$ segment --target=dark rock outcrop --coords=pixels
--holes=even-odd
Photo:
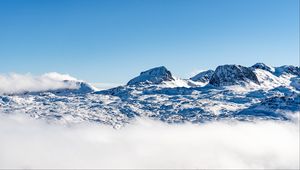
[[[253,82],[257,84],[260,84],[256,75],[251,69],[240,65],[223,65],[217,67],[209,82],[209,84],[211,84],[215,86],[223,86],[230,85],[241,84],[246,83]]]
[[[209,70],[201,72],[200,73],[191,78],[190,79],[194,81],[202,82],[204,83],[209,81],[212,76],[214,72],[213,70]]]

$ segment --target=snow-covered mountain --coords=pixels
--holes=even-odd
[[[25,113],[32,117],[58,123],[73,123],[85,121],[92,121],[111,125],[115,127],[119,127],[133,120],[137,117],[146,117],[172,123],[178,123],[187,122],[200,123],[208,121],[229,120],[246,120],[253,121],[261,119],[268,120],[272,120],[293,121],[298,120],[300,109],[300,82],[300,71],[299,67],[291,66],[271,67],[262,63],[258,63],[250,67],[246,67],[238,65],[222,65],[217,67],[216,70],[209,70],[201,73],[189,79],[182,79],[174,77],[171,72],[164,67],[157,67],[143,72],[138,76],[132,79],[125,85],[106,90],[98,91],[88,84],[83,81],[60,79],[62,83],[71,84],[73,88],[62,88],[21,93],[0,94],[0,113],[10,114],[11,113]]]
[[[134,78],[127,83],[127,85],[147,84],[159,84],[165,81],[170,81],[175,80],[172,75],[170,71],[168,70],[163,66],[154,68],[151,69],[140,73],[140,75]]]

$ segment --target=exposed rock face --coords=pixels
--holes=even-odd
[[[152,68],[152,69],[142,72],[141,72],[139,76],[134,78],[127,83],[127,85],[136,85],[145,83],[146,84],[159,84],[163,82],[164,81],[170,81],[174,80],[170,71],[165,68],[167,67],[162,66],[160,67]]]
[[[271,72],[272,73],[276,70],[272,67],[265,65],[267,64],[261,63],[257,63],[250,67],[252,69],[260,69]]]
[[[213,70],[209,70],[201,72],[200,73],[191,78],[190,79],[194,81],[202,82],[204,83],[209,81],[212,76],[214,72]]]
[[[257,84],[260,84],[257,77],[253,71],[249,68],[239,65],[223,65],[217,67],[209,82],[211,84],[215,86],[222,86],[239,84],[251,82],[253,82]]]

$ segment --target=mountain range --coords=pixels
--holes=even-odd
[[[268,66],[262,63],[258,63],[250,67],[238,65],[220,65],[214,70],[203,71],[189,79],[181,79],[173,76],[171,72],[164,66],[153,68],[142,72],[136,77],[132,79],[125,85],[105,90],[98,91],[89,84],[83,81],[73,80],[60,80],[60,82],[69,85],[61,88],[43,90],[25,91],[14,93],[0,93],[0,113],[4,114],[19,113],[25,114],[37,119],[42,119],[54,123],[71,124],[85,121],[101,123],[111,125],[116,128],[121,127],[139,117],[154,119],[169,123],[182,123],[186,122],[201,123],[212,121],[232,120],[243,121],[271,120],[286,121],[298,121],[300,109],[300,68],[296,66],[288,65],[277,67]]]

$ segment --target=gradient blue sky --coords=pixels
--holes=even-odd
[[[263,62],[270,65],[278,65],[289,64],[298,65],[299,61],[299,0],[293,0],[85,0],[0,0],[0,73],[11,73],[9,72],[40,74],[52,71],[69,74],[75,77],[92,82],[105,82],[124,83],[144,70],[152,67],[164,65],[168,68],[177,76],[187,78],[193,72],[210,68],[214,69],[217,65],[234,63],[249,66],[257,62]]]

